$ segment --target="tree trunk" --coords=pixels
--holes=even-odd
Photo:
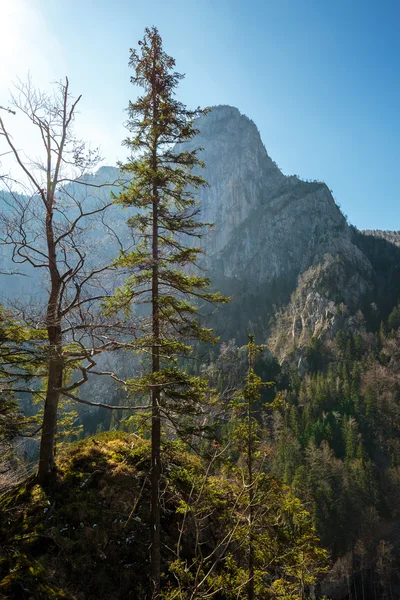
[[[161,467],[160,463],[161,451],[161,427],[160,404],[160,391],[159,387],[153,387],[151,392],[152,398],[152,427],[151,438],[152,442],[151,461],[151,555],[150,574],[152,586],[152,596],[154,600],[159,598],[160,592],[161,558],[160,525],[160,485]],[[152,206],[152,258],[153,262],[152,271],[152,334],[153,338],[152,351],[152,373],[157,374],[160,370],[160,341],[159,302],[158,243],[158,188],[154,180],[152,192],[153,199]],[[157,121],[157,103],[155,91],[156,76],[155,59],[153,65],[153,127]],[[155,135],[152,154],[152,163],[153,175],[157,169],[157,135]]]
[[[153,590],[153,599],[159,598],[160,591],[161,557],[160,530],[160,477],[161,473],[160,466],[160,452],[161,430],[159,403],[159,393],[155,390],[152,391],[152,427],[151,482],[151,578]]]
[[[46,322],[47,326],[49,355],[48,359],[47,390],[44,411],[40,449],[40,454],[37,478],[40,483],[46,483],[55,472],[55,439],[57,427],[57,414],[61,388],[63,380],[63,369],[61,316],[59,312],[59,303],[62,283],[57,265],[56,247],[54,239],[53,214],[54,198],[54,190],[51,183],[49,175],[46,200],[47,209],[46,218],[46,237],[49,262],[48,266],[50,278],[50,291],[47,308]],[[51,166],[49,162],[48,173],[51,173]]]
[[[161,559],[160,536],[160,477],[161,473],[160,464],[161,429],[160,408],[160,391],[158,387],[152,387],[152,432],[151,437],[152,441],[151,466],[151,578],[153,590],[153,599],[158,598],[160,593],[160,565]],[[157,200],[153,201],[153,270],[152,293],[152,322],[153,336],[152,359],[152,373],[155,374],[159,372],[160,368],[159,328],[158,287],[158,209]]]
[[[249,547],[248,570],[248,578],[247,594],[248,600],[254,600],[254,543],[255,543],[253,530],[254,524],[254,500],[253,477],[253,435],[252,412],[252,401],[250,398],[248,401],[248,474],[249,496]],[[252,356],[250,356],[250,371],[253,367],[252,360]]]
[[[40,450],[39,467],[37,476],[39,483],[43,484],[47,482],[55,472],[55,439],[57,427],[57,413],[60,394],[59,389],[62,384],[63,370],[62,355],[61,357],[62,347],[60,343],[53,343],[50,350],[51,356],[49,360],[46,397],[44,411]]]

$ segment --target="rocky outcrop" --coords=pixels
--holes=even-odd
[[[269,346],[272,352],[281,362],[291,356],[297,359],[301,356],[301,349],[310,345],[313,339],[333,339],[340,329],[352,331],[364,329],[364,318],[359,308],[362,304],[365,297],[371,289],[370,276],[370,269],[362,270],[363,264],[354,264],[354,257],[326,254],[321,263],[310,268],[298,278],[298,284],[289,303],[276,313],[274,322],[269,338]]]
[[[203,147],[202,157],[206,166],[204,174],[210,186],[200,191],[199,197],[203,220],[214,223],[214,230],[206,237],[206,248],[214,270],[227,277],[242,277],[244,273],[256,282],[269,281],[289,272],[299,274],[313,264],[317,264],[324,254],[337,252],[357,255],[357,260],[362,262],[361,254],[351,241],[350,229],[326,185],[320,182],[307,183],[294,176],[285,176],[269,156],[262,142],[257,128],[253,122],[233,107],[219,106],[213,108],[211,113],[198,121],[200,133],[191,143],[191,147]]]
[[[201,157],[207,167],[202,173],[210,186],[200,191],[199,197],[203,221],[214,223],[214,230],[207,238],[207,252],[214,255],[224,249],[231,241],[233,232],[261,205],[266,203],[273,189],[286,179],[267,153],[255,124],[235,108],[227,106],[217,106],[206,116],[200,118],[196,124],[201,133],[189,143],[190,148],[203,147]]]

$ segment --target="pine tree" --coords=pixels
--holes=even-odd
[[[397,330],[400,325],[400,314],[399,307],[395,306],[391,312],[389,316],[387,321],[389,330]]]
[[[16,331],[20,334],[20,329],[17,323],[13,323],[10,317],[0,305],[0,450],[2,455],[1,462],[7,460],[8,451],[12,441],[17,435],[22,427],[23,417],[12,389],[12,377],[10,374],[10,369],[15,367],[16,374],[18,368],[21,373],[20,379],[22,379],[24,366],[23,361],[27,357],[20,351],[16,351],[13,344]]]
[[[256,492],[261,474],[260,470],[255,470],[258,462],[260,441],[259,424],[255,416],[255,409],[261,398],[261,389],[270,384],[262,382],[261,378],[255,373],[254,367],[257,356],[261,353],[265,346],[256,345],[254,335],[250,334],[246,349],[248,357],[248,370],[244,387],[232,400],[232,405],[236,414],[234,422],[233,436],[244,455],[247,469],[245,477],[248,494],[248,505],[249,509],[248,520],[248,572],[247,595],[248,600],[253,600],[255,596],[255,553],[256,539],[254,530],[255,526]]]
[[[361,376],[359,367],[357,363],[354,363],[354,365],[351,376],[351,398],[356,414],[358,414],[360,410],[360,394]]]
[[[377,400],[376,395],[374,391],[371,386],[368,386],[365,392],[364,398],[365,406],[365,414],[369,425],[372,429],[375,424],[377,413]]]
[[[13,311],[5,310],[0,304],[0,479],[21,475],[16,466],[14,448],[18,436],[33,437],[40,431],[41,415],[36,414],[29,416],[29,411],[25,411],[22,401],[18,399],[18,395],[24,393],[29,394],[32,387],[38,380],[38,374],[42,372],[45,364],[45,355],[43,351],[46,335],[46,331],[27,326],[16,319]]]
[[[151,557],[150,571],[153,598],[158,598],[160,591],[160,520],[161,426],[162,418],[168,418],[176,429],[178,416],[191,411],[203,400],[208,387],[204,379],[190,375],[179,367],[179,359],[190,353],[193,341],[214,342],[213,331],[199,324],[198,309],[204,301],[215,303],[227,301],[219,294],[209,292],[209,279],[196,274],[194,265],[202,250],[192,244],[193,239],[200,238],[206,225],[198,220],[199,208],[193,196],[197,189],[206,184],[203,178],[192,171],[194,167],[204,167],[195,150],[190,150],[184,145],[198,133],[193,120],[208,111],[198,109],[191,111],[175,98],[175,90],[183,75],[174,71],[175,60],[164,52],[158,29],[146,28],[143,40],[139,42],[140,51],[131,49],[129,65],[135,70],[130,82],[143,89],[143,94],[129,104],[127,127],[131,135],[123,142],[130,152],[129,162],[120,166],[130,180],[116,200],[121,204],[139,211],[127,221],[139,241],[133,251],[121,254],[116,264],[130,273],[125,285],[118,289],[114,297],[107,305],[109,310],[116,311],[135,305],[144,305],[142,312],[144,316],[140,326],[143,333],[135,347],[150,355],[149,372],[139,379],[131,382],[131,391],[141,395],[150,394],[152,455],[151,460]],[[146,319],[146,307],[152,310]]]

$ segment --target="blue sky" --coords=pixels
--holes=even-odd
[[[285,174],[298,174],[301,178],[325,180],[350,221],[360,228],[400,229],[400,195],[398,186],[400,154],[400,2],[387,0],[376,1],[364,0],[170,0],[114,0],[0,0],[0,14],[9,22],[0,41],[0,105],[7,102],[6,88],[16,75],[23,77],[29,69],[35,82],[45,87],[49,81],[68,75],[74,92],[83,94],[79,130],[96,143],[100,143],[108,165],[125,156],[120,144],[124,134],[124,109],[134,94],[128,64],[129,49],[143,36],[144,27],[155,24],[159,29],[167,52],[176,58],[177,70],[187,74],[179,90],[180,97],[189,107],[223,104],[236,106],[256,122],[268,152]]]

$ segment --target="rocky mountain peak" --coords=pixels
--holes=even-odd
[[[261,139],[259,131],[255,123],[248,117],[239,111],[236,107],[225,105],[218,105],[210,108],[210,112],[206,115],[199,118],[196,123],[201,132],[201,136],[212,136],[214,139],[217,129],[220,140],[229,141],[237,140],[243,147],[250,140],[258,146],[262,146],[266,152]]]
[[[206,241],[206,252],[211,256],[221,275],[231,277],[241,277],[244,272],[258,281],[269,281],[288,272],[302,273],[325,253],[347,245],[350,235],[346,222],[326,185],[321,182],[307,183],[294,176],[285,177],[267,153],[256,125],[236,108],[224,105],[213,107],[210,113],[200,118],[197,123],[200,132],[191,142],[191,146],[204,148],[202,155],[206,168],[203,174],[211,186],[200,191],[200,202],[203,220],[214,223],[214,229]]]
[[[232,328],[227,324],[228,337],[233,333],[242,339],[249,330],[267,334],[269,317],[274,313],[274,306],[286,303],[297,286],[299,276],[311,268],[324,263],[324,280],[328,281],[331,274],[340,279],[341,290],[325,288],[317,320],[325,321],[326,315],[326,303],[341,301],[355,306],[370,287],[371,264],[352,240],[352,232],[324,182],[305,182],[295,176],[286,177],[267,153],[256,125],[236,108],[229,106],[217,106],[196,122],[200,133],[190,142],[191,148],[203,147],[202,155],[206,168],[203,174],[211,187],[200,190],[199,197],[203,221],[214,223],[214,228],[204,241],[210,275],[215,284],[234,298],[226,313],[226,319],[232,323]],[[292,311],[291,320],[301,319],[305,306],[309,307],[308,289],[304,289]],[[315,332],[310,320],[304,318],[304,327],[312,337]],[[339,262],[326,259],[326,255],[340,258]]]
[[[216,144],[220,150],[227,146],[233,151],[238,158],[242,161],[247,158],[258,159],[253,170],[256,174],[258,167],[263,170],[267,169],[269,177],[275,181],[277,178],[281,179],[284,177],[274,161],[270,158],[264,145],[261,139],[260,133],[256,125],[250,118],[243,114],[235,107],[224,105],[218,105],[211,108],[210,112],[205,116],[199,118],[196,124],[200,131],[200,135],[194,140],[194,145],[198,144],[199,139],[206,141],[207,139],[208,144],[204,146],[206,153],[210,153],[211,147]]]

